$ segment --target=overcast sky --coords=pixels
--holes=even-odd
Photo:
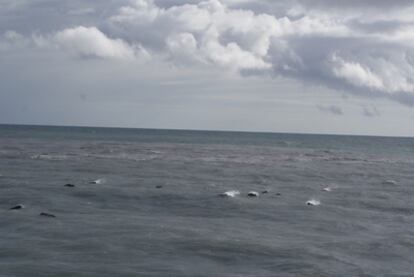
[[[0,123],[133,127],[317,133],[414,136],[414,4],[412,0],[204,0],[0,0]]]

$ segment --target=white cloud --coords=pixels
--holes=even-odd
[[[407,61],[407,53],[403,52],[404,53],[391,53],[394,55],[388,57],[381,54],[377,54],[374,59],[370,58],[366,59],[357,56],[353,58],[361,59],[361,63],[353,61],[348,61],[336,55],[333,55],[332,60],[333,73],[337,77],[356,87],[373,91],[380,91],[389,95],[405,93],[406,94],[414,94],[414,79],[412,78],[414,71],[413,65]]]
[[[30,36],[26,36],[11,30],[4,33],[0,38],[0,51],[7,51],[19,49],[26,49],[30,48],[34,49],[59,50],[69,53],[74,56],[82,58],[96,58],[109,59],[128,60],[132,61],[137,60],[144,61],[148,60],[152,57],[147,50],[139,44],[129,44],[120,38],[114,39],[110,38],[95,27],[89,27],[80,26],[66,29],[50,34],[42,34],[34,33]]]
[[[380,77],[373,73],[369,68],[365,68],[360,64],[356,62],[348,62],[339,57],[335,55],[332,58],[333,64],[334,62],[333,72],[336,77],[343,79],[353,85],[360,87],[365,87],[376,90],[381,90],[385,89],[383,82]]]
[[[54,40],[58,46],[72,52],[77,55],[91,57],[125,59],[133,59],[135,55],[135,49],[120,39],[110,39],[98,29],[94,27],[86,27],[80,26],[78,27],[64,30],[59,32],[54,36]]]
[[[126,37],[130,40],[138,40],[146,46],[159,50],[175,48],[179,34],[184,34],[188,38],[195,39],[191,43],[191,51],[187,51],[191,56],[198,55],[198,61],[215,64],[221,67],[239,70],[257,70],[269,69],[272,67],[268,54],[273,39],[282,40],[286,37],[294,35],[305,36],[316,34],[322,36],[328,35],[341,36],[347,32],[347,28],[327,19],[304,17],[292,22],[288,17],[277,18],[268,14],[257,14],[250,10],[234,9],[228,7],[218,0],[203,1],[197,4],[185,4],[164,8],[159,7],[151,0],[132,0],[130,5],[122,7],[110,19],[110,28],[113,32]],[[183,51],[179,51],[179,59],[183,58]],[[169,52],[174,56],[177,49]],[[186,49],[187,44],[182,46]]]
[[[193,62],[198,59],[196,52],[198,47],[197,42],[194,36],[190,33],[184,32],[185,33],[173,34],[166,39],[166,43],[169,51],[172,56],[176,57],[184,63]]]
[[[0,43],[2,49],[33,44],[39,47],[53,46],[71,53],[76,56],[129,60],[140,59],[149,55],[188,66],[210,65],[235,71],[247,72],[251,74],[271,74],[324,85],[366,95],[367,90],[373,94],[394,97],[401,101],[401,94],[414,97],[414,29],[412,12],[414,5],[402,0],[392,2],[386,1],[351,1],[353,5],[337,1],[316,0],[308,1],[288,1],[216,0],[196,1],[133,0],[119,2],[111,12],[107,12],[96,27],[86,27],[80,26],[51,33],[32,35],[30,39],[33,43],[27,43],[29,36],[16,38],[3,36]],[[378,9],[388,9],[389,13],[386,17],[378,13]]]

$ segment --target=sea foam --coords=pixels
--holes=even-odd
[[[321,204],[319,200],[313,199],[311,199],[307,201],[306,204],[312,206],[317,206]]]
[[[224,197],[235,197],[241,194],[240,193],[240,192],[236,190],[229,190],[231,191],[227,191],[221,194],[220,195]]]
[[[100,178],[102,179],[98,179],[93,181],[88,182],[91,184],[102,184],[106,182],[107,181],[103,178]]]

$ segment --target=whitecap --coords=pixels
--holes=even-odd
[[[388,185],[397,185],[397,181],[393,180],[385,180],[383,183],[383,184]]]
[[[105,179],[104,178],[100,178],[102,179],[98,179],[93,181],[88,182],[91,184],[101,184],[105,183]]]
[[[59,161],[68,159],[68,156],[66,155],[59,155],[43,154],[39,154],[37,155],[33,155],[29,158],[36,160],[48,160],[55,161],[53,160]]]
[[[322,189],[323,191],[327,192],[331,192],[332,191],[332,187],[326,187]]]
[[[313,199],[311,199],[307,201],[306,204],[310,206],[317,206],[321,204],[319,200]]]
[[[236,190],[230,190],[232,191],[227,191],[223,193],[220,194],[220,196],[227,197],[234,197],[240,195],[240,192]]]

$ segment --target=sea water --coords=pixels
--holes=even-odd
[[[0,130],[0,276],[40,276],[341,276],[414,276],[414,139],[398,138],[222,132],[98,128],[21,126],[1,125]],[[250,191],[258,192],[258,197],[247,197]],[[231,191],[238,191],[230,197],[222,196]],[[19,204],[23,205],[22,209],[8,210]],[[56,217],[40,216],[42,212]]]

